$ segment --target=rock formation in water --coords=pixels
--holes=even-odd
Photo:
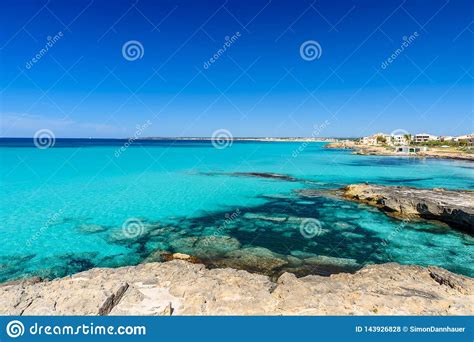
[[[97,268],[53,281],[42,281],[37,278],[0,285],[0,315],[7,315],[375,315],[471,315],[474,311],[474,280],[436,267],[403,266],[395,263],[366,266],[355,274],[341,273],[329,277],[309,276],[298,278],[294,274],[284,273],[274,282],[269,277],[229,268],[221,269],[207,269],[203,265],[190,263],[182,260],[175,260],[164,263],[151,263],[113,269],[109,268]]]
[[[344,197],[377,207],[386,212],[395,214],[401,217],[420,217],[426,219],[431,219],[440,221],[473,234],[474,232],[474,191],[435,189],[423,189],[400,186],[394,187],[377,185],[361,184],[347,186],[344,190]]]
[[[233,172],[229,173],[223,172],[210,172],[206,173],[202,173],[210,176],[219,175],[229,176],[244,177],[252,177],[257,178],[270,179],[286,181],[295,182],[299,181],[303,181],[288,175],[275,173],[263,172]]]

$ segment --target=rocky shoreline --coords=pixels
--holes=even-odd
[[[459,152],[449,152],[437,150],[430,150],[407,154],[408,153],[398,153],[391,149],[381,146],[369,146],[357,144],[351,141],[347,142],[336,142],[327,144],[323,147],[331,149],[348,149],[353,150],[353,154],[362,155],[392,156],[402,157],[407,156],[417,158],[430,158],[449,159],[469,161],[474,161],[474,154],[471,154]]]
[[[474,235],[474,191],[462,190],[430,189],[423,189],[400,186],[389,186],[362,184],[348,185],[344,190],[343,196],[348,199],[356,201],[380,208],[384,212],[389,213],[402,218],[420,218],[440,221],[446,223],[451,226],[465,231]]]
[[[474,279],[452,273],[443,269],[435,267],[403,266],[395,263],[367,266],[354,274],[344,273],[334,274],[329,277],[315,276],[298,277],[289,273],[284,273],[275,282],[266,276],[229,268],[219,269],[207,269],[204,265],[178,260],[161,263],[148,263],[135,266],[116,268],[96,268],[64,278],[48,281],[35,278],[19,282],[0,284],[0,315],[7,315],[471,315],[474,311]]]

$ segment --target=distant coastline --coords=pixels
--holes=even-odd
[[[274,141],[283,142],[336,142],[342,139],[353,139],[351,138],[320,138],[298,137],[233,137],[232,140],[235,141],[263,141],[270,142]],[[188,140],[197,141],[209,141],[214,139],[211,137],[143,137],[136,140],[173,140],[180,141],[178,140],[190,141]]]
[[[115,138],[95,137],[58,137],[55,139],[70,140],[116,140],[120,141],[124,140],[133,139],[136,141],[149,141],[153,140],[162,141],[210,141],[214,139],[211,137],[142,137],[138,138],[128,137]],[[301,137],[233,137],[232,140],[237,141],[278,141],[297,142],[301,141],[322,142],[335,142],[345,140],[354,140],[358,138],[330,137],[325,138],[323,137],[319,138]],[[34,139],[33,137],[0,137],[0,140],[23,140]]]

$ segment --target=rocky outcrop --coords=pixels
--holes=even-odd
[[[266,276],[233,269],[208,269],[200,264],[194,264],[181,260],[162,263],[151,263],[113,269],[107,268],[97,268],[67,277],[50,281],[31,280],[0,285],[0,315],[372,315],[471,315],[474,311],[474,280],[436,267],[403,266],[395,263],[367,266],[354,274],[344,273],[334,274],[329,277],[309,276],[298,278],[293,274],[285,273],[275,281]]]
[[[231,175],[249,177],[263,178],[280,180],[287,181],[299,181],[295,178],[287,175],[274,173],[256,172],[236,172]]]
[[[469,161],[474,161],[474,154],[461,151],[450,152],[431,149],[414,153],[406,153],[396,152],[395,148],[390,148],[378,146],[357,146],[357,145],[353,147],[354,150],[353,154],[362,155],[390,156],[395,156],[400,157],[407,156],[417,158],[430,158],[447,159],[451,159]]]
[[[414,153],[404,153],[396,152],[395,146],[381,146],[365,145],[351,141],[340,141],[338,142],[330,143],[325,145],[324,148],[333,149],[349,149],[353,150],[353,154],[369,156],[390,156],[420,158],[432,158],[451,159],[467,161],[474,161],[474,153],[460,149],[455,150],[451,149],[447,151],[441,148],[431,147],[427,150]]]
[[[420,218],[437,220],[468,232],[474,235],[474,191],[435,189],[423,189],[400,186],[394,187],[377,185],[361,184],[347,186],[344,190],[344,197],[377,207],[386,212],[395,214],[401,217],[420,217]]]
[[[338,141],[336,142],[329,143],[325,145],[324,144],[324,148],[331,149],[352,149],[356,148],[356,146],[355,142],[351,141]]]
[[[250,177],[266,179],[271,179],[285,181],[295,182],[300,181],[299,179],[283,174],[264,172],[233,172],[229,173],[221,172],[206,172],[208,173],[203,173],[203,174],[211,176],[220,175],[226,176],[245,177]]]

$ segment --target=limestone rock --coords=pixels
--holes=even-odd
[[[114,268],[96,268],[71,276],[50,281],[12,282],[0,285],[0,315],[224,315],[447,315],[471,315],[474,311],[474,279],[458,275],[436,267],[405,266],[393,263],[367,266],[353,274],[347,273],[334,274],[329,277],[309,276],[298,278],[292,273],[283,273],[275,283],[266,276],[233,269],[206,269],[203,265],[190,263],[182,260],[174,260],[169,262],[141,264],[137,266]]]
[[[175,252],[178,253],[191,255],[203,259],[210,259],[218,257],[237,249],[240,247],[240,242],[236,239],[229,236],[212,236],[196,237],[186,237],[175,240],[170,243]]]
[[[239,249],[226,254],[225,258],[214,262],[215,265],[219,267],[228,267],[248,270],[252,272],[261,273],[269,275],[278,268],[288,263],[284,256],[274,253],[268,249],[261,247],[248,247]]]
[[[344,197],[377,207],[388,213],[395,213],[400,216],[405,218],[416,217],[438,220],[446,223],[452,226],[466,231],[470,233],[474,233],[474,191],[464,190],[439,190],[421,189],[402,186],[393,187],[389,186],[362,184],[348,185],[344,190]]]

